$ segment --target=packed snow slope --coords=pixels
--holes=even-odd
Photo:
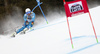
[[[74,49],[72,49],[70,40],[70,36],[69,35],[67,23],[66,16],[61,18],[62,19],[58,19],[53,22],[49,22],[49,24],[42,25],[35,27],[35,30],[22,35],[18,35],[14,38],[9,38],[4,36],[0,36],[1,37],[0,40],[0,54],[100,54],[100,26],[100,14],[98,13],[100,13],[99,9],[100,11],[100,6],[90,9],[90,11],[92,18],[95,28],[96,32],[98,37],[99,43],[96,42],[96,40],[93,30],[90,19],[88,13],[76,16],[69,18],[69,22],[72,36],[73,41]]]

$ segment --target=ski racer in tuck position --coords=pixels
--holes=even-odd
[[[32,29],[34,23],[35,17],[35,13],[30,10],[30,8],[26,8],[25,12],[27,13],[25,13],[23,19],[24,17],[24,26],[23,24],[22,28],[18,29],[17,31],[13,33],[11,37],[15,37],[15,35],[23,31],[24,34],[25,32],[26,31],[30,29]]]

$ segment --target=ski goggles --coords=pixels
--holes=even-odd
[[[26,11],[26,14],[30,14],[31,12],[32,11],[28,11],[27,13]]]

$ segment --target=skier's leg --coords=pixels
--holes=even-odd
[[[28,23],[29,22],[25,21],[23,27],[16,31],[17,34],[22,31],[27,27]]]
[[[23,26],[23,27],[16,31],[16,35],[17,34],[22,31],[27,27],[25,26]]]
[[[24,30],[27,26],[28,22],[27,24],[27,21],[26,21],[23,26],[23,27],[19,29],[15,32],[13,33],[11,37],[16,37],[14,36]]]
[[[29,22],[29,24],[27,26],[28,29],[32,28],[31,27],[31,22]]]
[[[18,30],[11,35],[11,37],[15,37],[15,35],[22,31],[24,28],[25,30],[25,26],[24,26]]]
[[[31,25],[32,28],[34,24],[34,23],[32,20]]]
[[[26,27],[23,31],[24,35],[26,31],[29,30],[30,26],[29,27],[30,23],[31,22],[27,22],[27,26]]]
[[[34,22],[33,21],[29,23],[30,29],[32,29]]]

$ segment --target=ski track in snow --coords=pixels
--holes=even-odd
[[[88,14],[81,14],[83,15],[73,17],[71,18],[69,18],[70,28],[71,26],[72,38],[74,46],[74,49],[71,48],[70,38],[69,35],[67,25],[66,17],[65,17],[61,19],[56,20],[56,22],[49,23],[47,26],[46,24],[35,27],[35,30],[23,35],[18,35],[14,38],[10,38],[10,39],[8,38],[9,34],[5,39],[5,36],[0,36],[0,49],[1,47],[0,52],[1,50],[0,54],[95,54],[93,53],[98,54],[100,53],[98,50],[100,49],[99,46],[100,46],[100,41],[99,42],[99,43],[97,43],[94,35],[93,32],[91,24],[89,20]],[[99,30],[100,26],[99,23],[100,23],[99,19],[99,15],[98,10],[100,9],[100,6],[96,7],[90,10],[91,12],[90,11],[92,18],[97,34],[98,40],[100,40],[100,37],[100,33],[99,35],[100,29]],[[95,14],[95,12],[98,13],[98,14]],[[86,23],[83,23],[84,22]],[[81,23],[83,24],[80,24]]]

